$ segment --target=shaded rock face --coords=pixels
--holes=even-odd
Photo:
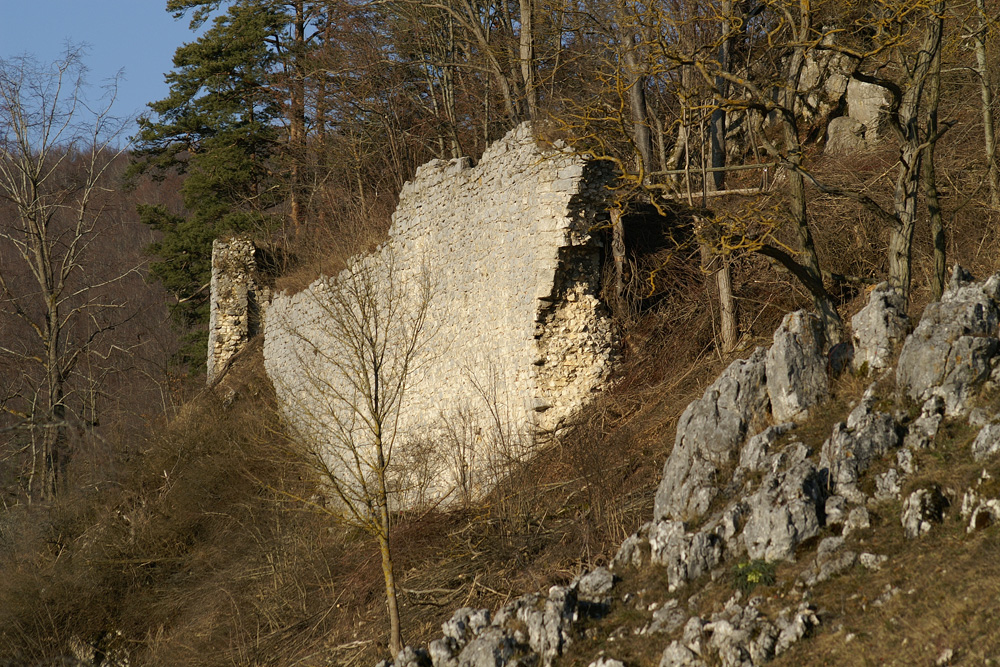
[[[899,293],[884,282],[876,286],[870,294],[868,304],[851,319],[855,369],[867,367],[870,371],[882,370],[888,367],[893,356],[895,346],[904,339],[909,329],[910,321],[906,314],[906,302]]]
[[[720,468],[733,458],[746,435],[751,423],[762,420],[767,416],[768,400],[765,378],[765,351],[760,347],[749,359],[734,361],[706,391],[702,397],[689,405],[679,420],[674,448],[663,469],[663,477],[655,497],[654,520],[670,519],[687,520],[702,515],[716,496],[722,480],[717,479]]]
[[[917,327],[904,344],[898,361],[896,379],[899,390],[918,403],[938,395],[944,401],[944,413],[949,416],[964,414],[969,410],[969,400],[990,375],[994,358],[1000,348],[997,331],[1000,314],[998,299],[1000,295],[1000,275],[995,275],[983,283],[974,283],[968,273],[956,266],[948,288],[940,302],[929,303]]]
[[[901,514],[901,522],[906,536],[912,539],[920,536],[930,531],[933,525],[943,521],[946,510],[950,506],[950,502],[938,486],[929,488],[919,489],[911,493],[904,502]]]
[[[789,421],[802,420],[808,416],[808,408],[829,396],[826,358],[824,354],[825,341],[822,323],[818,317],[805,311],[796,311],[785,316],[774,336],[774,341],[766,356],[766,378],[772,413],[776,421]]]
[[[861,81],[853,78],[847,86],[846,95],[847,114],[866,127],[865,137],[866,141],[869,145],[876,143],[885,136],[888,125],[888,113],[891,101],[890,92],[881,86]]]
[[[854,154],[867,148],[865,138],[866,126],[853,118],[843,116],[831,120],[827,128],[827,142],[823,152],[829,155],[847,155]]]

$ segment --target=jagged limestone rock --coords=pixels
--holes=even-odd
[[[971,445],[972,456],[975,461],[981,461],[995,454],[1000,451],[1000,424],[987,424],[981,428],[976,438]]]
[[[699,399],[688,405],[678,423],[674,447],[664,466],[663,474],[654,503],[654,521],[669,518],[681,520],[693,519],[703,514],[717,494],[719,485],[716,476],[721,466],[733,459],[751,424],[764,419],[768,404],[765,379],[765,351],[759,347],[748,359],[734,361]]]
[[[630,536],[623,541],[611,563],[611,569],[617,571],[629,566],[634,567],[640,567],[643,563],[645,559],[644,548],[648,548],[648,529],[653,524],[648,522],[642,526],[638,532]]]
[[[942,522],[946,511],[950,503],[938,486],[920,489],[911,493],[904,502],[901,514],[901,521],[906,536],[912,539],[924,534],[930,530],[933,524]]]
[[[975,489],[969,489],[963,495],[960,513],[963,519],[968,522],[967,533],[971,533],[978,530],[982,530],[1000,521],[1000,499],[990,498],[981,498]],[[990,477],[979,479],[980,484]]]
[[[708,572],[718,564],[722,557],[722,539],[714,533],[702,531],[692,534],[685,531],[683,522],[664,520],[655,523],[649,530],[649,539],[651,550],[651,563],[666,567],[666,577],[671,591]]]
[[[445,637],[455,640],[462,647],[490,624],[491,615],[489,609],[477,609],[464,607],[455,611],[451,619],[442,624],[442,632]]]
[[[755,559],[761,558],[769,561],[793,558],[795,547],[802,541],[817,534],[825,519],[823,512],[826,498],[826,479],[806,457],[805,448],[800,446],[788,454],[773,455],[775,462],[770,473],[766,475],[759,488],[747,501],[749,515],[743,533],[743,538],[749,557]]]
[[[827,127],[827,138],[824,153],[828,155],[852,155],[865,150],[868,148],[865,138],[866,126],[853,118],[842,116],[831,120]]]
[[[653,612],[652,618],[652,622],[641,630],[639,634],[648,635],[664,633],[670,633],[684,625],[688,616],[680,607],[677,599],[671,599]]]
[[[428,653],[434,667],[457,667],[458,663],[457,656],[462,647],[452,637],[443,637],[430,642],[428,646]]]
[[[674,640],[664,651],[661,657],[658,667],[706,667],[706,663],[700,659],[696,653],[689,648]]]
[[[739,467],[742,471],[750,472],[760,470],[764,465],[771,448],[780,437],[795,427],[795,422],[785,422],[767,428],[749,439],[740,452]]]
[[[619,660],[605,657],[603,657],[593,662],[588,667],[625,667],[624,663]]]
[[[808,409],[826,398],[829,394],[826,358],[824,354],[825,342],[822,323],[818,317],[806,311],[800,310],[786,315],[774,335],[773,342],[766,355],[766,383],[774,419],[779,422],[803,420],[808,417]]]
[[[399,653],[393,663],[394,667],[432,667],[432,661],[428,652],[422,649],[406,646]]]
[[[971,275],[956,265],[948,288],[940,301],[928,304],[915,330],[905,341],[897,365],[897,387],[914,401],[923,402],[934,396],[943,398],[945,414],[950,416],[963,414],[969,410],[969,400],[990,375],[992,368],[991,361],[1000,349],[1000,341],[996,337],[1000,312],[997,301],[1000,290],[1000,274],[993,276],[983,283],[973,283]]]
[[[590,602],[597,602],[605,600],[611,592],[616,582],[616,578],[608,568],[602,566],[582,576],[577,583],[577,593],[578,599]]]
[[[932,445],[943,417],[944,407],[944,401],[938,396],[933,396],[923,403],[920,416],[909,424],[903,445],[910,450],[926,449]]]
[[[901,478],[898,472],[895,468],[891,468],[885,472],[876,476],[875,480],[876,484],[875,494],[875,498],[879,500],[891,500],[898,499],[902,490],[901,483]]]
[[[851,567],[857,560],[857,554],[845,548],[845,540],[842,536],[823,538],[818,547],[816,557],[812,564],[799,575],[799,580],[809,587],[827,580]]]
[[[872,461],[883,456],[899,444],[900,438],[894,421],[891,415],[874,411],[874,385],[866,391],[860,403],[851,412],[846,423],[842,422],[835,425],[831,436],[825,441],[821,451],[820,466],[828,469],[833,492],[853,502],[860,502],[865,499],[857,487],[859,475],[867,469]]]
[[[513,667],[514,661],[521,652],[519,644],[512,635],[500,628],[491,626],[485,629],[465,646],[458,655],[457,662],[458,667]]]
[[[866,127],[865,139],[869,145],[873,145],[882,139],[888,126],[888,116],[891,100],[890,92],[882,86],[853,79],[848,84],[846,95],[846,103],[848,115],[862,124]]]
[[[795,112],[808,122],[822,121],[838,108],[847,90],[852,73],[857,69],[858,59],[835,50],[815,49],[808,52],[804,58],[799,76],[798,89],[799,93],[796,97]]]
[[[863,507],[856,507],[851,509],[843,526],[842,535],[846,537],[852,533],[860,530],[870,528],[870,516],[868,510]]]
[[[851,319],[855,369],[867,366],[870,372],[888,368],[897,344],[903,341],[909,329],[910,321],[906,314],[906,304],[903,296],[884,282],[876,286],[870,294],[868,303]]]
[[[544,665],[550,665],[553,659],[559,656],[572,641],[572,625],[576,617],[578,603],[577,590],[575,586],[553,586],[546,597],[535,593],[522,596],[504,606],[495,616],[493,626],[511,629],[512,637],[518,642],[527,645],[540,659]]]

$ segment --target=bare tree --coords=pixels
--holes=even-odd
[[[79,52],[71,50],[62,58],[47,67],[28,57],[0,61],[0,206],[0,312],[20,335],[0,338],[0,356],[18,370],[18,387],[0,405],[0,409],[17,417],[31,435],[25,447],[29,452],[28,493],[50,498],[59,489],[68,462],[67,433],[75,411],[70,407],[74,374],[79,374],[97,342],[118,323],[113,313],[124,304],[107,298],[107,286],[122,279],[125,274],[108,271],[109,262],[93,257],[92,243],[100,233],[104,196],[109,190],[109,170],[126,148],[118,141],[125,126],[110,115],[115,89],[112,85],[96,107],[85,100],[84,72]]]
[[[362,529],[377,541],[381,556],[390,626],[389,647],[393,657],[403,648],[390,540],[392,483],[389,479],[395,445],[402,437],[404,398],[418,361],[418,354],[427,334],[426,320],[432,290],[425,270],[416,275],[405,275],[388,247],[355,263],[320,289],[311,286],[313,312],[318,315],[309,326],[298,326],[286,320],[277,324],[293,334],[301,371],[294,380],[298,385],[277,388],[292,400],[288,420],[305,442],[308,458],[332,496],[332,502],[311,504],[339,520]]]

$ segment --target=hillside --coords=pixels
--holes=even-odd
[[[0,665],[526,667],[988,664],[999,662],[1000,432],[1000,173],[995,155],[996,17],[986,2],[796,0],[555,4],[487,0],[482,3],[170,0],[169,10],[192,21],[192,41],[179,47],[167,97],[151,105],[128,148],[108,112],[75,103],[85,92],[82,55],[71,53],[52,70],[29,59],[0,62]],[[382,346],[334,382],[320,370],[348,346],[330,335],[331,313],[349,321],[379,289],[395,298],[414,287],[427,297],[406,322],[412,347],[393,345],[374,306],[355,331]],[[385,386],[385,359],[404,361],[388,403],[376,390],[339,413],[343,386]],[[254,258],[236,266],[222,309],[213,248],[227,246]],[[362,299],[331,309],[352,275],[364,277]],[[431,345],[411,357],[425,321]],[[334,457],[358,473],[346,485]]]

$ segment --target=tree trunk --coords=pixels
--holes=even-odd
[[[936,53],[929,76],[926,139],[927,145],[922,163],[925,199],[928,210],[934,253],[934,269],[932,275],[932,294],[934,300],[939,300],[943,294],[946,275],[946,249],[944,228],[936,183],[934,155],[937,140],[939,136],[938,117],[940,98],[940,74],[941,62],[940,53]]]
[[[393,660],[403,648],[397,597],[397,590],[390,547],[390,517],[388,509],[388,492],[386,478],[386,473],[388,467],[383,446],[380,435],[376,434],[377,442],[376,449],[378,461],[376,502],[378,514],[378,524],[377,537],[382,563],[382,568],[386,593],[387,609],[390,623],[389,648]]]
[[[725,258],[720,258],[722,266],[716,274],[716,283],[718,288],[720,303],[720,312],[722,347],[724,353],[732,352],[736,347],[738,340],[738,330],[735,303],[732,292],[731,279],[731,271],[729,263]]]
[[[989,20],[986,13],[985,0],[976,0],[980,23],[979,29],[974,35],[976,57],[981,87],[982,111],[984,139],[988,168],[987,172],[991,206],[1000,211],[1000,171],[997,166],[994,116],[993,111],[993,98],[992,83],[989,71],[986,46],[986,38],[989,28]]]
[[[828,345],[832,346],[840,342],[843,336],[843,323],[836,309],[836,305],[825,288],[818,258],[808,223],[804,178],[798,168],[801,162],[801,149],[798,139],[797,129],[791,121],[785,119],[785,141],[788,148],[788,160],[795,168],[787,170],[789,185],[789,198],[790,212],[793,219],[801,253],[801,264],[804,270],[804,283],[812,298],[815,310],[822,320]]]
[[[615,268],[613,279],[614,299],[616,311],[621,309],[624,290],[624,271],[625,249],[624,232],[622,220],[622,209],[615,207],[610,212],[612,227],[612,254]]]
[[[912,244],[916,221],[916,211],[921,153],[919,149],[920,137],[916,136],[908,139],[901,149],[900,168],[895,188],[894,203],[894,212],[898,225],[890,230],[889,245],[888,270],[889,282],[903,297],[908,304],[911,285]]]
[[[290,214],[294,234],[297,238],[303,220],[302,201],[302,170],[304,165],[305,139],[305,75],[303,70],[305,59],[305,21],[303,0],[295,0],[294,7],[292,58],[289,66],[290,108],[289,140],[292,156],[290,172]]]
[[[939,58],[943,26],[944,2],[938,2],[927,9],[925,32],[916,61],[913,65],[906,90],[899,105],[893,125],[900,142],[900,164],[894,195],[894,213],[897,223],[890,231],[888,264],[890,284],[900,293],[908,304],[911,288],[912,244],[916,221],[917,198],[920,187],[921,173],[920,164],[924,147],[924,138],[920,132],[919,113],[925,87],[930,80],[933,65]]]
[[[716,106],[712,113],[710,123],[711,149],[711,167],[720,168],[725,166],[727,160],[726,137],[726,110],[722,103],[728,93],[728,84],[725,78],[717,75],[715,82]],[[730,42],[729,33],[731,29],[730,15],[732,11],[732,0],[724,0],[722,8],[723,17],[721,27],[723,37],[720,43],[718,57],[720,70],[728,73],[730,66]],[[722,191],[725,187],[725,171],[715,171],[713,175],[712,185],[715,191]]]
[[[533,0],[519,0],[520,20],[519,48],[520,66],[529,120],[537,120],[537,89],[535,79],[535,66],[533,20]]]
[[[654,156],[652,137],[648,116],[646,98],[646,78],[642,73],[630,38],[629,43],[623,46],[627,49],[625,56],[630,78],[629,83],[629,102],[631,118],[633,129],[633,138],[638,154],[643,183],[649,183],[649,173],[653,170]]]

